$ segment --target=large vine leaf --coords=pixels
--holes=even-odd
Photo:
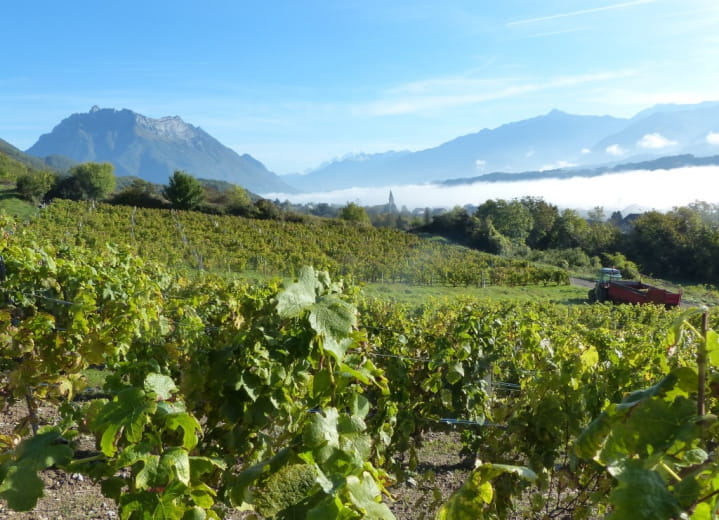
[[[628,461],[619,477],[619,486],[613,490],[610,496],[610,500],[615,507],[614,511],[607,518],[613,520],[633,520],[650,519],[657,520],[677,518],[681,515],[682,511],[677,500],[671,493],[659,475],[653,471],[642,467],[640,461]]]
[[[347,337],[357,323],[355,307],[334,295],[327,295],[320,297],[314,305],[312,305],[309,320],[311,326],[318,334],[327,337],[338,339]]]
[[[95,419],[92,428],[101,434],[101,449],[105,455],[111,457],[116,453],[118,439],[122,434],[131,443],[136,443],[141,440],[145,426],[149,423],[151,414],[155,412],[157,406],[156,402],[149,400],[143,390],[136,388],[126,388],[118,393],[114,400],[106,403]]]
[[[353,475],[348,476],[346,482],[349,498],[353,505],[363,514],[363,518],[374,520],[394,520],[395,517],[387,506],[379,501],[381,498],[381,493],[375,481],[368,472],[363,472],[361,479]]]
[[[319,286],[313,267],[302,267],[297,281],[286,287],[277,297],[277,311],[280,316],[284,318],[290,318],[299,316],[306,309],[316,301],[316,290]]]
[[[537,475],[527,467],[497,464],[478,464],[477,468],[473,471],[459,490],[454,493],[438,512],[436,520],[458,520],[468,518],[477,519],[488,518],[489,506],[494,498],[494,489],[491,482],[494,478],[506,473],[514,474],[526,480],[531,481],[537,480]]]
[[[0,467],[0,496],[7,501],[10,508],[19,511],[26,511],[34,508],[38,499],[43,495],[43,483],[37,475],[38,472],[54,465],[63,465],[68,463],[74,454],[72,448],[62,441],[60,429],[56,428],[51,428],[43,431],[34,436],[24,440],[18,445],[12,457]]]

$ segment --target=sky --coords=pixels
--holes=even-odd
[[[304,172],[327,161],[350,154],[429,148],[468,133],[549,112],[553,108],[579,114],[605,114],[626,117],[657,103],[695,103],[719,98],[719,3],[715,0],[502,0],[392,0],[172,0],[125,0],[121,2],[29,0],[3,2],[0,18],[0,45],[4,50],[0,76],[0,137],[24,150],[70,114],[89,111],[92,106],[132,110],[153,118],[178,115],[239,153],[249,153],[278,174]]]

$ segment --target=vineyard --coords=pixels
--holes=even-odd
[[[329,222],[303,226],[113,207],[58,203],[25,227],[3,219],[0,240],[0,369],[2,406],[23,406],[28,413],[0,437],[0,499],[13,511],[31,511],[44,492],[40,474],[51,467],[96,482],[124,519],[218,519],[231,510],[261,518],[395,518],[391,507],[397,485],[417,476],[416,454],[428,432],[459,430],[462,453],[474,464],[464,485],[443,503],[417,510],[416,518],[462,519],[467,518],[715,518],[719,493],[719,464],[716,459],[719,349],[715,314],[692,310],[682,314],[653,307],[457,302],[410,307],[367,298],[341,281],[342,274],[357,281],[379,277],[452,284],[465,268],[473,276],[505,276],[504,283],[548,283],[557,272],[540,270],[398,234]],[[250,268],[293,275],[292,282],[249,283],[223,273]],[[103,388],[89,387],[88,369],[104,373]],[[37,411],[48,404],[57,410],[57,419],[47,424]],[[415,259],[430,267],[411,271]],[[300,266],[313,263],[326,271]],[[188,272],[201,264],[207,271]]]
[[[358,282],[402,282],[416,284],[442,284],[459,286],[487,284],[501,285],[568,284],[567,274],[561,269],[536,267],[529,262],[506,259],[461,247],[435,242],[392,229],[379,229],[334,219],[317,219],[304,223],[250,219],[231,216],[214,216],[193,212],[157,210],[58,200],[42,211],[29,225],[29,232],[40,239],[61,240],[65,243],[100,248],[106,243],[121,244],[132,252],[172,268],[202,269],[223,272],[253,271],[265,275],[295,276],[305,264],[327,271],[334,277],[348,277]]]

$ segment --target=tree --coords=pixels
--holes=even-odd
[[[559,212],[557,207],[546,202],[542,198],[526,196],[519,201],[529,210],[533,221],[532,229],[526,240],[527,245],[536,249],[546,249],[550,239],[550,234],[556,221],[559,217]]]
[[[508,202],[502,199],[488,200],[477,208],[475,215],[482,220],[490,220],[498,232],[519,244],[524,245],[527,238],[530,234],[534,223],[532,215],[530,211],[521,201],[515,200]]]
[[[102,163],[88,162],[77,165],[70,169],[70,176],[74,178],[76,184],[80,191],[79,198],[84,199],[104,199],[115,189],[116,181],[114,174],[114,166],[110,163],[106,162]]]
[[[235,214],[241,214],[246,211],[252,204],[252,199],[246,190],[239,186],[233,186],[225,192],[226,199],[226,209],[228,213]]]
[[[162,194],[172,205],[175,209],[190,210],[195,209],[202,204],[204,197],[203,189],[199,181],[189,174],[177,169],[169,179],[169,184],[163,190]]]
[[[281,210],[270,200],[260,198],[254,204],[252,217],[265,220],[279,220],[282,216]]]
[[[111,198],[110,202],[115,204],[136,206],[148,208],[161,208],[165,205],[164,201],[160,198],[155,185],[142,179],[134,179],[131,184],[115,195]]]
[[[51,172],[41,171],[38,172],[25,174],[18,177],[16,184],[16,188],[20,196],[24,199],[34,203],[41,201],[54,185],[56,178]]]
[[[351,202],[350,202],[340,210],[339,217],[340,219],[359,223],[364,224],[371,224],[370,219],[366,211],[363,207]]]

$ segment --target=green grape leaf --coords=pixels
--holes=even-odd
[[[136,443],[140,441],[145,427],[149,422],[151,414],[155,412],[157,405],[154,401],[150,401],[143,390],[136,388],[126,388],[118,393],[114,400],[106,403],[94,419],[92,429],[101,434],[100,448],[106,456],[113,456],[117,450],[117,441],[123,433],[129,443]]]
[[[350,406],[351,414],[359,417],[363,419],[366,418],[370,410],[370,401],[364,396],[358,393],[353,393],[350,402]]]
[[[214,505],[216,493],[211,487],[204,483],[200,483],[192,487],[190,491],[190,495],[195,503],[200,507],[207,509],[211,508]]]
[[[10,508],[19,511],[26,511],[34,508],[38,500],[43,494],[44,485],[37,475],[38,472],[54,465],[60,465],[67,464],[73,456],[73,449],[61,442],[61,432],[56,428],[46,428],[36,435],[22,441],[17,447],[13,456],[0,467],[0,476],[3,476],[0,485],[0,496],[7,501]]]
[[[313,267],[303,267],[300,272],[297,282],[291,284],[278,294],[277,299],[277,311],[280,317],[287,318],[297,317],[316,301],[316,290],[319,286]]]
[[[135,478],[135,485],[137,489],[144,490],[148,489],[158,484],[165,484],[166,482],[165,475],[161,474],[160,469],[160,456],[150,454],[142,459],[143,463],[143,467],[137,474]]]
[[[347,337],[351,332],[357,323],[355,307],[334,295],[326,295],[319,298],[315,304],[311,306],[311,311],[309,317],[309,321],[312,328],[321,336],[339,339]]]
[[[310,422],[305,429],[303,436],[304,441],[307,446],[311,448],[318,448],[326,445],[332,447],[339,447],[338,422],[339,414],[335,408],[329,408],[320,413],[313,413]]]
[[[160,459],[160,466],[164,467],[169,474],[174,476],[177,480],[185,485],[189,485],[190,481],[190,462],[187,451],[182,448],[170,448],[163,453]]]
[[[461,381],[465,374],[464,369],[462,363],[457,362],[452,364],[448,366],[445,375],[447,382],[453,385]]]
[[[710,363],[713,367],[719,368],[719,335],[715,331],[711,329],[707,331],[706,340],[706,346],[707,356]]]
[[[329,519],[346,520],[356,519],[357,517],[355,512],[347,510],[338,496],[330,495],[307,512],[307,520],[325,520]]]
[[[222,459],[196,456],[191,456],[190,459],[191,477],[191,481],[195,482],[203,480],[203,476],[218,470],[223,470],[227,469],[227,465]]]
[[[182,517],[182,520],[207,520],[207,512],[200,506],[195,506],[186,511]]]
[[[598,456],[605,442],[611,431],[612,423],[612,416],[616,405],[611,405],[608,409],[603,412],[588,425],[576,440],[574,448],[575,452],[579,457],[587,459],[593,459]]]
[[[709,503],[705,502],[700,502],[694,509],[694,511],[691,517],[691,520],[713,520],[714,517],[713,512],[713,507]]]
[[[165,375],[155,373],[151,373],[146,376],[144,383],[144,388],[146,392],[151,392],[156,394],[159,400],[167,400],[171,398],[173,393],[177,391],[177,388],[172,378]]]
[[[101,490],[103,495],[108,498],[115,500],[119,500],[123,493],[126,483],[124,479],[119,477],[110,477],[101,481]]]
[[[61,431],[56,427],[47,427],[40,430],[38,434],[22,441],[16,449],[15,455],[17,461],[37,470],[43,470],[51,466],[65,464],[69,462],[74,453],[71,447],[66,444],[61,438]]]
[[[338,362],[342,362],[348,348],[352,346],[353,342],[350,338],[347,338],[337,341],[334,336],[325,336],[321,344],[322,350],[331,354]]]
[[[611,472],[615,476],[626,468],[621,462],[631,454],[638,454],[643,457],[647,457],[654,453],[669,449],[677,440],[693,438],[697,434],[699,426],[695,424],[696,410],[696,402],[680,396],[671,401],[659,398],[652,398],[638,404],[621,420],[615,421],[598,461],[615,468]]]
[[[35,507],[39,498],[43,495],[44,484],[37,474],[37,470],[26,464],[16,464],[9,467],[0,486],[0,497],[6,500],[10,509],[17,511],[29,511]]]
[[[581,362],[582,366],[585,371],[594,369],[599,362],[599,354],[594,346],[591,346],[581,353]]]
[[[490,481],[484,480],[484,476],[481,471],[475,470],[465,482],[460,489],[456,491],[437,513],[437,520],[451,520],[463,518],[479,519],[484,518],[486,507],[492,501],[494,494]]]
[[[532,482],[536,481],[538,478],[537,474],[529,468],[522,466],[499,464],[485,464],[479,467],[485,468],[489,471],[491,471],[494,476],[504,473],[513,473],[525,480]]]
[[[361,479],[353,475],[347,476],[346,483],[349,497],[352,504],[363,514],[363,518],[375,520],[393,520],[395,517],[386,505],[377,501],[382,498],[380,490],[372,476],[367,472],[363,472]]]
[[[202,428],[197,419],[188,413],[180,413],[167,416],[166,421],[167,429],[176,430],[181,427],[183,434],[183,447],[188,450],[192,450],[198,443],[198,434],[201,434]]]
[[[470,475],[461,488],[454,493],[438,512],[436,520],[449,520],[469,518],[476,519],[486,518],[487,507],[494,498],[494,490],[491,484],[491,480],[504,473],[512,473],[526,480],[537,481],[537,475],[527,467],[497,464],[482,464],[478,463],[476,468]]]
[[[620,484],[610,493],[610,502],[614,505],[614,509],[607,518],[611,520],[635,520],[648,519],[657,520],[677,518],[681,515],[682,509],[661,478],[656,472],[643,468],[640,461],[628,461],[622,473],[618,478]]]

